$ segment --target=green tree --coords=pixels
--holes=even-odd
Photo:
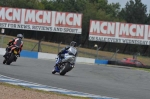
[[[120,10],[120,6],[119,3],[113,4],[115,3],[110,4],[109,5],[107,0],[98,0],[94,2],[90,1],[85,3],[85,5],[86,3],[85,8],[83,12],[83,23],[82,28],[83,26],[82,41],[82,45],[90,47],[91,44],[92,46],[94,42],[90,42],[88,39],[89,33],[89,26],[91,18],[93,20],[109,21],[119,21],[119,18],[117,18],[118,14]]]
[[[147,19],[147,6],[142,3],[141,0],[135,0],[135,2],[132,0],[131,0],[127,2],[125,8],[123,8],[119,14],[119,16],[120,18],[125,20],[126,22],[131,23],[145,24]]]
[[[8,7],[13,7],[22,8],[35,9],[44,9],[44,4],[43,6],[39,0],[1,0],[0,3],[1,6]]]
[[[150,20],[150,19],[147,13],[147,6],[142,3],[141,0],[137,0],[133,1],[135,0],[131,0],[127,2],[125,8],[124,8],[120,11],[118,16],[120,19],[124,19],[127,23],[144,24],[149,24]],[[142,47],[139,45],[130,45],[126,44],[124,49],[124,53],[126,51],[129,46],[132,50],[133,49],[132,53],[133,52],[140,52],[144,51],[145,52],[148,48],[148,46],[142,46]]]
[[[45,10],[54,10],[55,9],[54,5],[54,1],[42,0],[41,0],[41,4],[44,5]]]

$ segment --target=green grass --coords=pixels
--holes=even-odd
[[[134,68],[137,70],[142,70],[148,72],[150,72],[150,69],[140,68]]]
[[[44,42],[43,40],[41,43],[41,48],[42,48],[41,52],[50,53],[57,54],[58,52],[58,43]],[[82,48],[78,48],[79,51],[78,56],[83,57],[91,58],[95,58],[96,56],[96,50]],[[26,50],[32,50],[35,45],[36,44],[39,42],[36,40],[27,39],[23,39],[24,41],[24,45],[23,49]],[[100,54],[97,56],[103,56],[103,57],[99,57],[99,59],[104,59],[105,56],[106,57],[110,59],[114,53],[112,52],[102,51],[97,52]],[[146,65],[149,65],[150,63],[149,59],[150,61],[150,58],[149,57],[139,56],[138,55],[138,60],[139,60]],[[121,59],[130,57],[130,58],[134,57],[132,55],[122,54],[118,53],[116,57],[118,60],[122,60]],[[11,36],[7,36],[4,38],[4,42],[2,47],[4,48],[8,45],[6,45],[10,39],[15,38]],[[61,44],[60,47],[60,49],[66,46],[67,45]],[[38,46],[36,46],[34,49],[34,51],[37,51],[38,50]],[[1,38],[1,34],[0,37]],[[0,41],[1,43],[1,40]]]

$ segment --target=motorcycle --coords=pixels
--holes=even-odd
[[[20,50],[18,46],[14,46],[16,47],[10,52],[12,53],[8,53],[4,58],[3,64],[5,64],[9,65],[13,62],[17,60],[17,56],[18,58],[20,54],[19,55],[19,50]]]
[[[54,66],[54,69],[52,70],[52,74],[59,73],[60,75],[64,75],[68,72],[72,70],[74,67],[74,65],[76,58],[75,54],[74,54],[70,52],[65,54],[64,53],[64,57],[58,65],[59,66]],[[75,50],[73,51],[73,49],[71,49],[74,53],[78,52]],[[56,61],[57,61],[59,60],[59,56],[57,59],[56,57]]]

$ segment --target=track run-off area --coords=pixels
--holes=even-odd
[[[51,72],[56,61],[52,60],[44,60],[28,58],[19,57],[18,60],[10,65],[3,65],[3,58],[4,57],[0,56],[0,75],[3,75],[17,79],[40,84],[70,90],[86,93],[97,95],[110,97],[122,99],[150,99],[150,72],[146,72],[141,70],[134,69],[121,66],[108,66],[104,65],[86,64],[76,63],[75,68],[64,76],[60,76],[59,74],[52,74]]]

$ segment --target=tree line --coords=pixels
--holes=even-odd
[[[118,52],[123,53],[134,54],[138,52],[142,54],[143,55],[150,55],[149,46],[140,45],[122,44],[111,43],[103,42],[90,41],[88,40],[89,32],[89,27],[90,19],[97,20],[105,21],[118,22],[122,22],[140,24],[150,24],[150,15],[147,10],[148,10],[146,5],[141,2],[141,0],[129,0],[126,4],[124,8],[121,8],[121,5],[118,3],[108,3],[108,0],[0,0],[0,6],[7,7],[25,8],[30,9],[37,9],[44,10],[57,11],[68,12],[81,13],[83,14],[82,25],[82,33],[81,35],[75,34],[57,33],[49,32],[45,32],[21,30],[6,29],[6,34],[9,35],[14,35],[14,36],[18,33],[23,33],[25,37],[25,38],[36,39],[40,39],[44,38],[45,41],[54,42],[58,43],[61,42],[66,44],[70,44],[68,43],[73,40],[82,45],[82,47],[89,48],[94,48],[94,44],[96,44],[99,46],[101,46],[101,50],[111,51],[115,51],[117,49],[121,50]]]

